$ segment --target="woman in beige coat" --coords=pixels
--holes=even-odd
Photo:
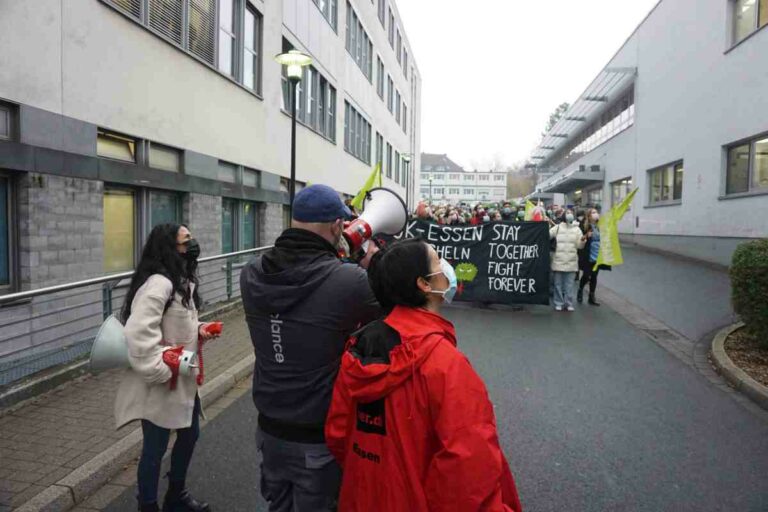
[[[565,309],[570,312],[574,311],[574,301],[573,292],[575,275],[578,270],[578,250],[583,248],[585,243],[582,239],[583,234],[578,224],[574,222],[574,213],[569,209],[561,216],[561,222],[550,228],[550,238],[558,241],[552,258],[551,267],[554,283],[554,293],[553,300],[556,312]]]
[[[210,511],[210,507],[193,499],[185,487],[186,474],[199,433],[199,417],[201,413],[196,370],[189,375],[178,375],[178,358],[170,348],[181,346],[186,350],[197,351],[198,338],[205,340],[211,337],[205,331],[206,324],[199,323],[197,312],[200,302],[196,272],[200,247],[185,225],[163,224],[155,227],[150,234],[128,291],[122,313],[131,367],[126,372],[117,393],[115,411],[117,428],[140,419],[144,438],[142,453],[138,468],[138,489],[139,511],[159,511],[157,496],[161,461],[168,445],[171,429],[176,430],[177,435],[172,454],[168,488],[162,510],[166,512],[189,511]]]

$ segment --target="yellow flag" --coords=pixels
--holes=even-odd
[[[381,163],[379,162],[374,168],[371,174],[364,184],[362,188],[351,202],[351,205],[359,212],[362,208],[367,192],[374,188],[376,186],[377,178],[380,185],[381,185]]]
[[[526,200],[525,209],[525,215],[524,219],[525,221],[529,221],[531,220],[533,215],[533,211],[536,206],[529,200]]]
[[[597,260],[594,268],[597,269],[601,265],[606,265],[615,266],[623,264],[623,259],[620,244],[617,224],[621,220],[628,209],[639,188],[635,188],[619,205],[613,207],[610,211],[600,218],[598,225],[600,233],[600,246]]]

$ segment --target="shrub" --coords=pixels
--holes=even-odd
[[[768,346],[768,239],[762,239],[741,244],[736,250],[733,255],[730,273],[732,288],[732,301],[735,312],[741,316],[749,333],[757,338],[764,346]]]

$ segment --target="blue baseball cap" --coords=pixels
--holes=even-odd
[[[310,223],[326,223],[333,222],[338,219],[349,220],[353,215],[349,208],[343,203],[338,194],[333,188],[325,185],[312,185],[297,193],[294,199],[292,218],[296,221]]]

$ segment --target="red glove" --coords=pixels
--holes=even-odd
[[[178,378],[180,362],[180,357],[183,351],[182,345],[163,351],[163,361],[170,369],[172,373],[170,381],[170,389],[175,391]]]
[[[205,324],[203,329],[206,333],[210,335],[215,336],[221,335],[223,328],[223,323],[219,321],[215,321],[217,322],[213,322]]]

